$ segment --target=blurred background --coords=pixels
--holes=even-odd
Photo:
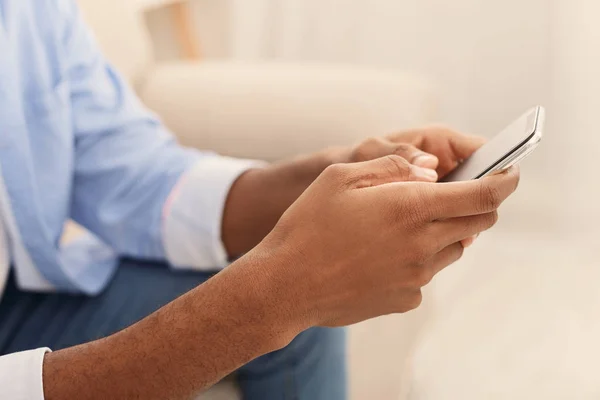
[[[193,46],[202,60],[222,60],[250,62],[271,61],[302,63],[324,63],[392,69],[427,80],[435,90],[438,111],[431,119],[465,131],[491,136],[531,105],[543,103],[549,110],[548,133],[544,146],[536,155],[535,165],[527,169],[526,175],[543,175],[550,170],[555,184],[559,175],[566,185],[573,183],[573,174],[565,171],[566,164],[578,171],[594,170],[592,165],[580,165],[582,159],[593,159],[594,153],[585,155],[581,152],[598,148],[600,137],[595,134],[593,117],[600,80],[596,73],[600,58],[595,56],[600,39],[600,28],[596,27],[596,17],[600,11],[600,5],[590,0],[509,0],[498,2],[471,0],[376,0],[372,1],[346,0],[191,0],[183,3],[188,9]],[[168,9],[156,5],[180,2],[167,0],[131,0],[146,11],[146,21],[150,28],[156,57],[164,62],[190,55],[179,39],[178,21]],[[545,202],[562,195],[584,201],[576,192],[581,185],[569,186],[551,185],[559,193],[546,197]],[[566,161],[576,159],[579,165]]]
[[[600,147],[597,116],[600,112],[600,4],[595,0],[370,0],[129,0],[131,11],[123,11],[122,2],[80,0],[107,54],[136,86],[144,102],[159,113],[184,143],[238,156],[275,159],[333,144],[350,144],[362,138],[431,123],[443,123],[454,128],[491,137],[532,105],[541,104],[548,108],[544,144],[522,166],[523,179],[520,190],[503,209],[498,228],[482,236],[461,262],[441,274],[431,286],[424,306],[416,313],[371,321],[351,328],[350,359],[352,399],[363,399],[600,398],[599,360],[600,314],[600,263],[597,254],[600,241],[597,164]]]

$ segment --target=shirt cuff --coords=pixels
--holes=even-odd
[[[15,353],[0,357],[0,399],[23,400],[44,400],[44,396],[42,376],[42,371],[44,356],[51,349],[43,348],[17,353]]]
[[[229,190],[235,181],[241,174],[250,169],[264,167],[266,163],[254,160],[238,159],[226,157],[211,157],[202,160],[195,164],[180,180],[171,193],[163,209],[163,241],[167,258],[170,264],[176,268],[208,271],[221,269],[227,265],[228,257],[221,236],[222,221],[225,204]]]

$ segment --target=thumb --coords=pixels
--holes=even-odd
[[[436,182],[438,177],[436,171],[432,169],[424,168],[411,164],[405,159],[396,155],[390,155],[365,162],[346,164],[350,174],[353,178],[354,186],[359,188],[376,186],[396,182],[418,181],[427,182]]]

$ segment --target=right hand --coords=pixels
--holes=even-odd
[[[285,213],[274,229],[252,253],[270,258],[276,269],[267,272],[278,283],[274,290],[280,291],[289,315],[299,316],[302,327],[347,325],[382,315],[407,312],[419,306],[422,300],[421,288],[428,284],[437,273],[460,258],[465,250],[460,242],[492,227],[498,219],[497,208],[518,186],[519,172],[514,168],[504,173],[469,182],[445,183],[415,182],[414,167],[400,156],[389,156],[366,162],[330,166],[320,176]]]

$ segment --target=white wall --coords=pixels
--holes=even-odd
[[[491,135],[527,106],[547,100],[550,74],[549,22],[550,18],[549,0],[506,0],[501,2],[473,0],[373,0],[368,2],[361,0],[197,0],[192,4],[206,56],[242,59],[278,59],[300,61],[325,61],[386,66],[415,71],[429,76],[438,83],[443,100],[443,121],[464,129]]]
[[[598,115],[600,114],[600,25],[597,20],[600,15],[600,3],[596,0],[555,0],[553,70],[552,78],[553,96],[553,124],[557,145],[562,151],[557,151],[553,169],[565,178],[563,211],[571,216],[574,232],[579,238],[592,231],[588,238],[597,243],[600,221],[600,181],[598,177],[598,161],[600,157],[600,127]]]

